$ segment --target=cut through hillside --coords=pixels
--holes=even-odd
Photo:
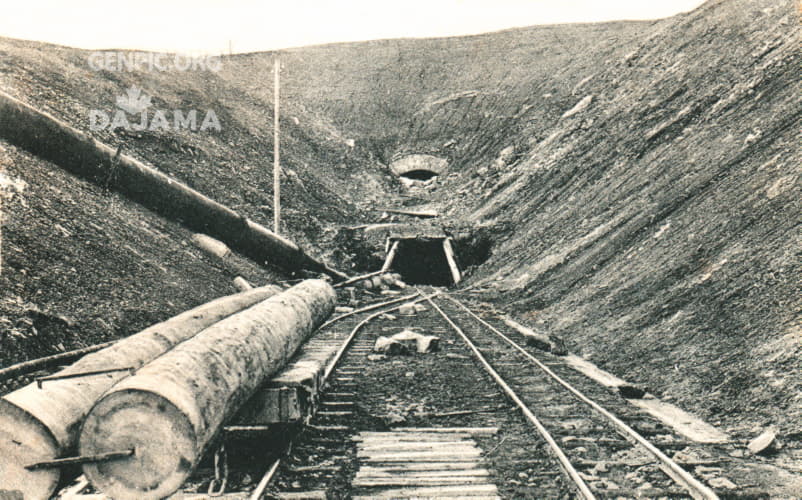
[[[380,209],[413,205],[436,209],[438,227],[467,227],[452,239],[468,286],[477,285],[486,301],[551,334],[565,338],[571,350],[728,428],[736,438],[748,438],[755,427],[776,424],[784,434],[802,433],[800,317],[800,249],[802,105],[798,5],[792,0],[712,0],[693,12],[658,21],[532,27],[471,37],[378,41],[292,49],[283,53],[282,89],[287,89],[282,121],[284,232],[304,248],[353,274],[378,270],[383,261],[386,234],[374,228],[406,224],[411,216]],[[98,139],[160,169],[268,227],[272,218],[271,93],[264,76],[275,54],[259,53],[226,57],[220,74],[89,72],[84,51],[0,38],[0,85],[5,91],[86,131],[88,110],[113,108],[116,96],[135,83],[163,107],[220,108],[223,134],[98,132]],[[69,220],[26,227],[29,211],[12,203],[6,215],[7,262],[16,268],[0,278],[8,294],[0,320],[15,327],[35,321],[17,306],[29,303],[58,316],[58,304],[90,304],[85,322],[107,313],[116,318],[110,330],[97,320],[93,341],[125,334],[117,326],[131,323],[107,305],[120,300],[139,323],[190,304],[185,288],[167,308],[154,290],[174,291],[182,285],[221,293],[231,276],[208,262],[183,261],[185,233],[167,231],[163,252],[147,251],[86,224],[114,227],[104,209],[71,214]],[[412,282],[450,285],[448,266],[435,242],[400,242],[397,267]],[[117,273],[152,264],[181,266],[181,273],[131,273],[142,289],[157,295],[143,304]],[[58,342],[13,336],[14,355],[49,354],[58,349]],[[76,208],[68,183],[57,181],[52,211]],[[89,264],[75,265],[65,257],[81,253],[82,245],[101,245]],[[76,284],[72,267],[86,280],[98,269],[99,283]],[[28,184],[44,187],[52,183],[44,174]],[[125,244],[147,258],[132,258]],[[23,354],[20,345],[38,346]]]

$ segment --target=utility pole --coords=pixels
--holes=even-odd
[[[277,54],[274,61],[274,164],[273,181],[274,201],[273,205],[274,217],[274,225],[273,229],[276,234],[280,234],[280,168],[279,145],[279,96],[280,60]]]

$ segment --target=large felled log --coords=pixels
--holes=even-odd
[[[218,238],[231,247],[261,263],[267,262],[289,270],[309,269],[326,273],[336,279],[344,279],[345,275],[306,254],[294,243],[270,231],[263,226],[241,216],[229,208],[205,196],[177,180],[124,154],[118,154],[115,150],[48,114],[42,112],[0,91],[0,137],[41,157],[53,162],[74,173],[119,191],[128,197],[169,218],[180,221],[195,230]]]
[[[61,476],[58,467],[31,471],[24,469],[26,465],[62,457],[75,452],[80,424],[97,400],[118,381],[129,375],[129,371],[116,371],[98,375],[44,381],[40,388],[34,383],[13,392],[0,399],[0,492],[20,490],[26,500],[50,498]],[[220,320],[277,294],[282,290],[273,285],[234,295],[223,297],[188,311],[117,342],[109,347],[85,356],[69,367],[55,374],[61,376],[119,368],[138,368]]]
[[[164,498],[178,489],[189,475],[227,416],[233,415],[267,378],[283,367],[299,346],[332,313],[336,294],[331,286],[320,280],[308,280],[264,302],[215,324],[139,370],[136,374],[122,381],[97,402],[84,422],[79,440],[81,455],[93,455],[110,451],[135,449],[134,456],[99,464],[86,464],[82,469],[93,485],[115,500]]]

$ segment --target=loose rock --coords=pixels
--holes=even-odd
[[[388,337],[381,336],[377,339],[373,350],[377,353],[381,353],[387,355],[405,355],[409,354],[409,349],[406,344],[403,343]]]
[[[401,315],[411,316],[416,314],[416,311],[415,304],[409,303],[408,303],[401,305],[398,309],[398,313]]]
[[[728,479],[723,477],[716,477],[708,480],[708,484],[714,488],[729,489],[736,489],[737,485],[732,482]]]
[[[753,454],[762,454],[769,453],[775,449],[777,435],[774,429],[768,429],[751,441],[748,445],[749,451]]]
[[[391,339],[408,345],[410,349],[414,348],[418,353],[427,353],[439,350],[439,337],[423,335],[411,330],[404,330],[399,333],[392,336]]]
[[[646,393],[646,391],[638,387],[630,385],[622,385],[618,387],[618,391],[621,396],[626,399],[642,399]]]

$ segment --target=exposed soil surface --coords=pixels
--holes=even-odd
[[[103,188],[76,178],[56,166],[0,141],[0,167],[8,178],[14,180],[13,195],[3,200],[3,265],[0,277],[0,343],[0,365],[4,366],[29,359],[87,346],[132,334],[150,325],[220,296],[238,292],[231,280],[240,275],[255,284],[274,282],[280,276],[236,255],[222,262],[199,250],[190,240],[192,233]]]

